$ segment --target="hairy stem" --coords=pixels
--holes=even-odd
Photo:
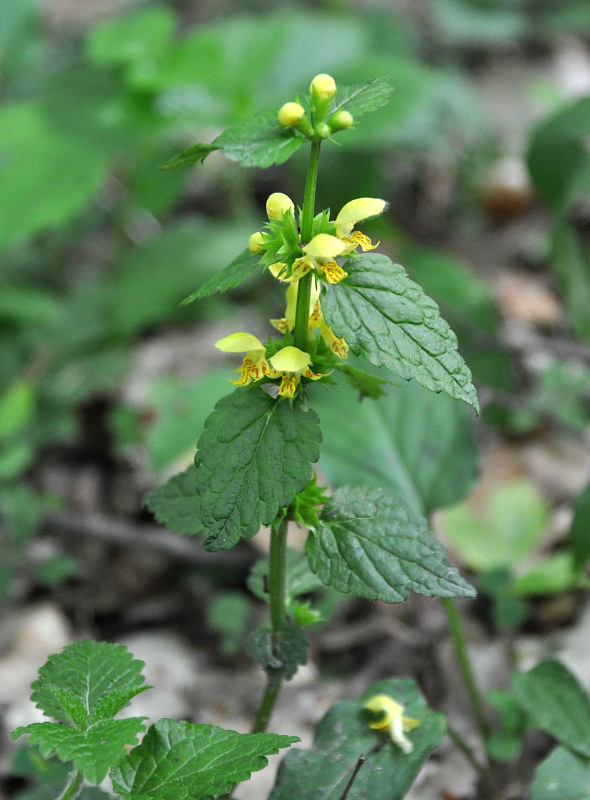
[[[315,201],[321,140],[312,142],[304,195],[304,199],[300,224],[301,228],[301,240],[306,245],[312,237],[312,229],[315,207]],[[300,279],[298,286],[294,333],[294,345],[302,351],[307,352],[310,305],[310,299],[313,280],[313,271],[309,273]]]
[[[76,770],[70,777],[68,782],[62,793],[58,796],[57,800],[75,800],[80,793],[83,787],[84,777],[84,772]]]

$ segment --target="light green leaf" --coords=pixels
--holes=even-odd
[[[490,497],[485,508],[476,510],[468,502],[445,511],[442,517],[442,524],[446,537],[468,566],[477,571],[491,570],[501,567],[511,567],[531,553],[546,531],[549,518],[548,506],[534,485],[524,480],[518,480],[509,484],[498,487]]]
[[[175,156],[163,164],[161,169],[166,170],[177,169],[181,167],[191,166],[198,163],[203,163],[206,158],[210,153],[220,149],[220,146],[214,144],[196,143]]]
[[[201,518],[207,537],[205,548],[209,550],[228,549],[241,539],[255,535],[261,524],[270,525],[280,508],[288,505],[296,494],[307,486],[312,474],[311,463],[318,460],[321,435],[318,418],[313,410],[304,410],[302,395],[292,403],[281,398],[273,399],[259,388],[247,389],[239,386],[232,394],[220,400],[205,424],[205,429],[198,442],[197,464],[197,489],[201,497]]]
[[[188,297],[183,300],[181,305],[185,306],[197,300],[200,300],[213,295],[218,292],[223,293],[230,289],[235,288],[246,280],[257,271],[261,271],[259,263],[260,259],[259,255],[252,253],[247,249],[239,255],[226,267],[217,274],[212,276],[206,283]]]
[[[64,312],[60,303],[45,290],[41,291],[32,286],[18,285],[3,285],[0,295],[0,319],[36,327],[47,327],[58,321]]]
[[[394,90],[394,86],[390,77],[383,76],[375,78],[362,86],[348,87],[339,87],[335,99],[335,103],[329,112],[332,114],[339,110],[344,109],[353,115],[355,120],[364,114],[375,110],[387,104]]]
[[[159,523],[163,524],[168,530],[183,534],[198,534],[202,529],[199,513],[200,501],[196,486],[196,470],[194,466],[190,466],[187,470],[170,478],[167,483],[150,492],[145,496],[144,503]]]
[[[143,718],[129,718],[120,720],[107,719],[92,724],[84,731],[77,730],[69,726],[50,722],[36,723],[16,729],[13,734],[14,738],[24,734],[29,734],[29,745],[38,746],[43,757],[48,759],[55,754],[63,763],[72,762],[78,770],[84,771],[86,779],[91,783],[98,784],[104,779],[110,767],[117,763],[126,753],[126,745],[138,744],[137,734],[144,730]]]
[[[154,58],[168,42],[174,31],[176,24],[176,16],[171,9],[162,6],[144,8],[134,13],[119,16],[101,21],[91,29],[86,42],[86,52],[92,62],[103,65],[122,64]]]
[[[325,584],[345,593],[351,593],[373,600],[377,599],[391,603],[401,602],[408,597],[410,590],[429,596],[438,595],[444,597],[474,597],[475,591],[449,562],[443,547],[427,528],[426,520],[414,512],[400,499],[388,496],[382,490],[363,487],[350,488],[345,487],[336,491],[325,504],[320,520],[322,525],[308,536],[306,552],[311,568]]]
[[[573,554],[569,551],[560,551],[552,554],[544,558],[523,575],[515,580],[511,590],[512,594],[523,597],[530,596],[554,595],[574,589],[582,589],[590,587],[590,579],[582,572],[574,567]]]
[[[292,800],[296,797],[317,800],[341,800],[359,762],[359,756],[364,755],[366,760],[362,763],[347,795],[347,800],[377,799],[402,800],[431,751],[440,744],[445,734],[445,717],[427,707],[414,681],[404,678],[380,681],[370,687],[358,701],[342,700],[331,708],[318,725],[312,748],[308,750],[293,749],[283,759],[269,800]],[[388,737],[388,732],[371,730],[362,707],[369,698],[378,694],[387,694],[404,706],[404,715],[419,720],[420,725],[407,735],[413,745],[412,753],[403,753]]]
[[[265,168],[285,162],[301,145],[304,140],[291,129],[281,126],[278,122],[276,112],[264,112],[253,117],[241,121],[233,125],[216,138],[213,143],[220,148],[225,156],[231,160],[240,162],[243,166]]]
[[[31,698],[46,715],[60,722],[68,723],[83,731],[93,724],[110,718],[127,705],[132,698],[150,687],[145,685],[142,673],[143,662],[137,660],[122,646],[104,642],[80,641],[66,647],[61,653],[52,655],[39,671],[39,677],[32,685],[33,692]]]
[[[22,380],[16,380],[0,397],[0,440],[11,438],[25,427],[30,420],[35,410],[36,392],[32,383]]]
[[[362,255],[357,261],[347,261],[344,266],[349,275],[336,285],[329,287],[322,300],[322,307],[326,320],[338,337],[344,337],[353,353],[362,355],[377,366],[384,365],[394,373],[407,380],[413,378],[427,388],[437,392],[443,391],[455,398],[464,400],[479,410],[476,392],[471,382],[471,373],[457,350],[457,340],[447,323],[440,317],[438,306],[407,275],[403,267],[393,263],[383,254]]]
[[[472,430],[471,412],[465,405],[444,395],[436,395],[413,382],[387,387],[387,395],[376,401],[368,399],[358,402],[357,393],[345,385],[330,387],[330,392],[315,390],[312,404],[322,419],[323,444],[320,466],[334,486],[366,484],[383,488],[390,494],[401,496],[416,511],[424,514],[456,502],[464,497],[471,488],[477,475],[477,452]]]
[[[563,744],[581,756],[590,758],[590,703],[584,690],[568,669],[557,661],[549,660],[540,663],[527,673],[514,673],[512,679],[514,696],[526,712],[534,725],[544,730]]]
[[[590,760],[583,758],[564,747],[558,747],[538,767],[535,780],[532,787],[532,800],[590,800]]]
[[[248,779],[251,773],[267,766],[267,756],[297,741],[296,737],[262,733],[240,734],[211,725],[197,725],[163,718],[151,727],[140,745],[136,748],[111,771],[114,790],[127,800],[200,800],[229,791],[234,783]]]

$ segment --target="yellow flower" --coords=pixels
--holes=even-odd
[[[284,318],[270,320],[271,324],[278,330],[283,333],[294,329],[296,309],[298,289],[298,280],[293,280],[290,284],[286,292],[286,308]],[[315,308],[320,296],[320,292],[317,281],[313,280],[310,298],[310,311]],[[310,316],[310,329],[313,328]]]
[[[271,372],[269,365],[265,357],[266,348],[257,337],[249,333],[239,332],[227,336],[215,342],[215,346],[223,352],[234,353],[246,353],[241,366],[233,371],[241,373],[238,381],[229,381],[236,385],[246,385],[253,381],[260,380]]]
[[[293,276],[299,278],[314,268],[323,271],[329,283],[337,283],[348,275],[333,259],[350,251],[348,244],[329,234],[322,233],[315,236],[303,249],[306,255],[296,260],[293,264]]]
[[[279,389],[279,395],[290,398],[293,397],[301,377],[302,376],[315,381],[324,375],[313,373],[309,368],[311,358],[309,354],[293,346],[288,346],[281,349],[273,356],[269,360],[273,369],[269,372],[269,377],[276,378],[281,377],[281,383]]]
[[[311,94],[316,96],[319,100],[326,100],[332,98],[336,91],[336,85],[333,77],[327,74],[318,74],[312,79],[309,89]]]
[[[249,238],[248,246],[249,250],[253,253],[259,252],[262,248],[262,244],[264,241],[264,235],[260,232],[254,232]]]
[[[285,193],[274,192],[268,198],[266,204],[266,209],[269,220],[281,220],[286,213],[290,211],[294,211],[294,203]]]
[[[336,337],[331,327],[326,322],[321,309],[320,302],[318,301],[310,318],[310,327],[319,329],[321,337],[328,348],[336,355],[343,359],[347,358],[349,348],[344,338],[340,338]]]
[[[268,266],[269,270],[273,276],[282,282],[292,282],[292,277],[287,278],[285,275],[287,266],[287,264],[283,262],[277,262]]]
[[[375,721],[369,723],[370,727],[377,730],[388,730],[392,740],[404,753],[409,754],[413,749],[413,744],[404,734],[412,730],[420,725],[420,721],[403,715],[404,707],[389,696],[384,694],[372,697],[364,704],[364,708],[382,716]]]
[[[278,118],[279,123],[284,126],[292,126],[301,120],[301,118],[305,116],[305,110],[300,104],[293,102],[287,102],[279,109]]]
[[[359,244],[363,251],[374,249],[379,245],[373,245],[370,238],[358,231],[353,231],[354,226],[359,221],[380,215],[387,207],[386,201],[375,198],[357,198],[344,205],[335,219],[336,234],[339,239],[351,245],[348,252],[355,249]]]

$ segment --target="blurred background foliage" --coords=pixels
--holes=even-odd
[[[304,154],[270,171],[245,170],[214,153],[202,166],[186,171],[163,171],[157,168],[185,146],[214,138],[226,126],[257,111],[277,108],[307,85],[314,74],[329,71],[339,84],[356,84],[385,73],[396,86],[392,102],[324,150],[318,203],[336,210],[354,196],[381,196],[390,202],[389,216],[373,224],[373,233],[440,305],[482,392],[485,422],[511,437],[527,435],[548,424],[579,431],[588,425],[589,359],[546,359],[531,372],[507,342],[491,273],[508,260],[546,281],[565,309],[541,327],[543,333],[583,344],[590,335],[590,111],[589,82],[571,87],[554,68],[564,52],[587,53],[590,7],[584,0],[440,0],[434,3],[346,2],[144,2],[104,0],[86,5],[67,0],[4,0],[0,20],[0,504],[4,525],[0,593],[7,591],[45,510],[64,501],[37,479],[40,461],[52,453],[82,446],[88,409],[103,416],[111,461],[144,448],[143,468],[154,478],[171,471],[190,452],[213,402],[229,390],[225,369],[202,376],[214,358],[202,353],[216,337],[190,340],[189,367],[179,374],[166,362],[139,392],[128,386],[138,351],[155,338],[218,323],[224,332],[244,327],[244,315],[261,317],[283,302],[280,289],[260,280],[231,295],[178,310],[179,302],[244,248],[248,235],[260,226],[266,196],[276,189],[301,199]],[[355,433],[349,418],[324,415],[329,429],[321,467],[336,484],[364,477],[403,490],[411,503],[427,511],[459,501],[475,477],[475,450],[465,411],[455,403],[422,396],[422,389],[393,385],[379,411],[367,400],[360,408],[367,440],[350,449]],[[77,564],[63,555],[34,564],[37,580],[51,584],[76,573]],[[486,81],[500,65],[520,64],[520,82],[499,99]],[[501,249],[484,252],[496,233],[534,219],[508,257]],[[432,421],[438,412],[449,436],[442,442]],[[344,410],[353,397],[342,388],[333,396]],[[402,412],[414,437],[403,438],[399,422]],[[363,467],[355,458],[362,445],[371,453]],[[459,527],[468,531],[471,519],[464,512]],[[398,459],[381,453],[384,440]]]

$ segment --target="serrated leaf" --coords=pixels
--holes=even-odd
[[[377,799],[400,800],[407,792],[430,752],[440,744],[445,734],[445,717],[427,707],[414,681],[407,679],[382,680],[372,686],[359,701],[343,700],[331,708],[318,725],[312,748],[308,750],[293,749],[283,759],[269,800],[341,800],[362,755],[366,758],[349,789],[347,800]],[[388,732],[378,732],[370,728],[362,710],[363,702],[377,694],[388,694],[404,706],[404,715],[420,720],[420,725],[408,734],[414,748],[410,754],[404,753],[388,739]]]
[[[247,249],[241,253],[226,267],[218,274],[214,275],[202,286],[182,301],[181,305],[185,306],[197,300],[200,300],[218,293],[223,293],[230,289],[235,288],[246,280],[258,270],[260,270],[259,262],[260,256],[251,252]]]
[[[513,689],[515,697],[536,727],[540,727],[575,752],[585,757],[590,757],[590,703],[584,690],[568,669],[557,661],[549,660],[540,663],[527,673],[513,673]]]
[[[342,373],[351,386],[358,390],[360,394],[360,400],[364,397],[369,397],[372,399],[377,399],[385,395],[382,387],[390,382],[351,366],[347,364],[339,364],[336,365],[338,371]]]
[[[532,800],[590,800],[590,761],[575,754],[563,747],[558,747],[538,767],[531,794]]]
[[[322,298],[322,307],[326,320],[338,337],[344,337],[353,353],[362,355],[377,366],[384,365],[394,373],[407,380],[413,378],[427,388],[437,392],[444,391],[452,397],[469,402],[478,412],[479,406],[469,369],[457,350],[457,338],[440,316],[437,304],[423,292],[420,286],[410,279],[401,265],[395,264],[386,256],[378,254],[364,254],[356,261],[348,261],[343,265],[349,276],[328,290]]]
[[[244,166],[265,168],[283,163],[300,147],[303,141],[292,129],[281,126],[278,122],[276,112],[264,112],[234,124],[214,140],[213,144],[220,148],[225,156],[231,160],[239,162]]]
[[[144,503],[159,523],[163,524],[167,529],[182,534],[196,534],[202,530],[199,513],[200,501],[196,486],[196,469],[193,465],[186,470],[172,477],[163,485],[150,492],[145,496]]]
[[[364,487],[343,487],[326,502],[320,519],[321,527],[309,535],[306,545],[306,552],[311,567],[326,585],[331,586],[344,593],[351,593],[373,600],[377,599],[391,603],[401,602],[408,597],[410,590],[429,596],[438,595],[444,597],[474,597],[475,591],[449,562],[443,547],[428,529],[426,521],[408,507],[403,500],[389,496],[381,490]]]
[[[137,734],[144,729],[143,718],[109,719],[102,720],[91,725],[82,732],[64,724],[48,722],[36,723],[16,729],[13,733],[14,738],[28,733],[30,745],[38,746],[43,757],[48,759],[55,754],[64,763],[73,762],[76,768],[84,772],[88,781],[97,785],[103,780],[109,769],[125,755],[127,745],[137,744]]]
[[[309,568],[308,560],[302,552],[287,548],[286,597],[287,605],[299,596],[309,594],[324,585],[318,578]],[[269,592],[265,585],[268,583],[269,563],[268,557],[257,561],[251,570],[247,580],[248,589],[257,597],[268,602],[269,598]]]
[[[197,163],[203,163],[207,156],[212,152],[220,149],[220,146],[214,144],[196,143],[175,156],[160,167],[163,171],[193,165]]]
[[[255,629],[248,638],[247,647],[248,652],[264,669],[272,685],[276,685],[283,680],[290,680],[295,674],[299,666],[307,663],[308,653],[307,639],[299,627],[288,619],[281,629],[274,634],[269,629],[262,627]]]
[[[151,687],[145,685],[141,670],[144,663],[136,659],[122,646],[104,642],[80,641],[66,647],[61,653],[52,655],[39,671],[39,677],[32,685],[33,692],[31,698],[46,715],[58,721],[71,724],[83,731],[90,725],[113,716],[128,704],[133,697]]]
[[[320,468],[335,486],[362,484],[380,487],[393,495],[400,496],[419,513],[426,514],[437,508],[445,507],[462,499],[472,487],[477,475],[477,450],[472,429],[471,410],[464,404],[445,395],[436,395],[413,382],[388,387],[386,396],[376,401],[369,399],[359,402],[356,394],[346,385],[330,387],[330,392],[316,390],[313,405],[322,420],[323,441]]]
[[[361,86],[339,88],[335,100],[335,106],[331,110],[331,114],[343,108],[354,116],[355,120],[364,114],[375,110],[387,104],[394,89],[391,78],[384,76],[376,78]]]
[[[311,463],[318,460],[321,435],[318,416],[311,410],[305,410],[301,394],[293,403],[280,398],[273,398],[258,388],[249,390],[239,387],[233,393],[219,401],[205,424],[205,429],[198,442],[197,464],[197,489],[201,498],[201,520],[208,537],[204,545],[207,550],[229,549],[241,539],[255,535],[261,525],[271,524],[280,508],[288,505],[296,494],[307,486],[312,474]]]
[[[111,771],[114,790],[127,800],[200,800],[229,791],[234,783],[248,779],[250,774],[266,766],[266,757],[297,741],[297,737],[262,733],[240,734],[211,725],[197,725],[163,718],[151,727],[140,745],[136,748]]]

